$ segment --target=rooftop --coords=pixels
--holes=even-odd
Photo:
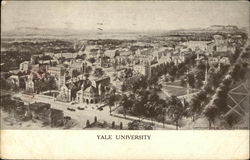
[[[0,97],[10,96],[11,94],[7,91],[0,90]]]

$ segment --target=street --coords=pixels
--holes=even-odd
[[[26,104],[30,103],[39,102],[49,103],[51,104],[51,108],[59,109],[63,111],[64,112],[64,116],[69,116],[73,119],[77,120],[78,124],[72,129],[81,129],[85,127],[86,125],[86,121],[89,120],[91,124],[94,120],[95,115],[96,116],[98,121],[101,122],[105,121],[110,124],[114,121],[118,126],[122,121],[123,125],[123,126],[127,126],[127,124],[132,121],[130,120],[124,119],[122,118],[114,117],[109,114],[109,108],[108,106],[104,107],[102,111],[98,110],[96,106],[100,106],[100,104],[75,104],[73,105],[69,103],[67,103],[56,101],[55,102],[53,98],[44,98],[39,95],[32,96],[23,94],[21,93],[17,93],[13,95],[16,97],[20,97]],[[66,108],[72,108],[76,110],[74,111],[70,111]],[[79,107],[83,108],[84,107],[84,110],[80,110],[76,108]]]

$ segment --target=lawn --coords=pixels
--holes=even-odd
[[[187,93],[187,89],[186,88],[182,88],[170,86],[165,86],[161,89],[167,91],[170,95],[181,96],[186,94]]]
[[[182,87],[181,85],[181,81],[177,80],[179,81],[169,82],[164,83],[167,85],[175,86]]]

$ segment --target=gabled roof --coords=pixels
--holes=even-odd
[[[90,86],[84,90],[84,92],[95,93],[97,92],[95,91],[97,91],[95,87],[91,86]]]

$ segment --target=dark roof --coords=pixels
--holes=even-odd
[[[51,108],[51,113],[63,113],[63,111],[58,109]]]
[[[48,103],[38,102],[34,102],[36,103],[33,103],[29,105],[31,110],[41,111],[42,110],[45,108],[48,109],[50,109],[50,104]]]

